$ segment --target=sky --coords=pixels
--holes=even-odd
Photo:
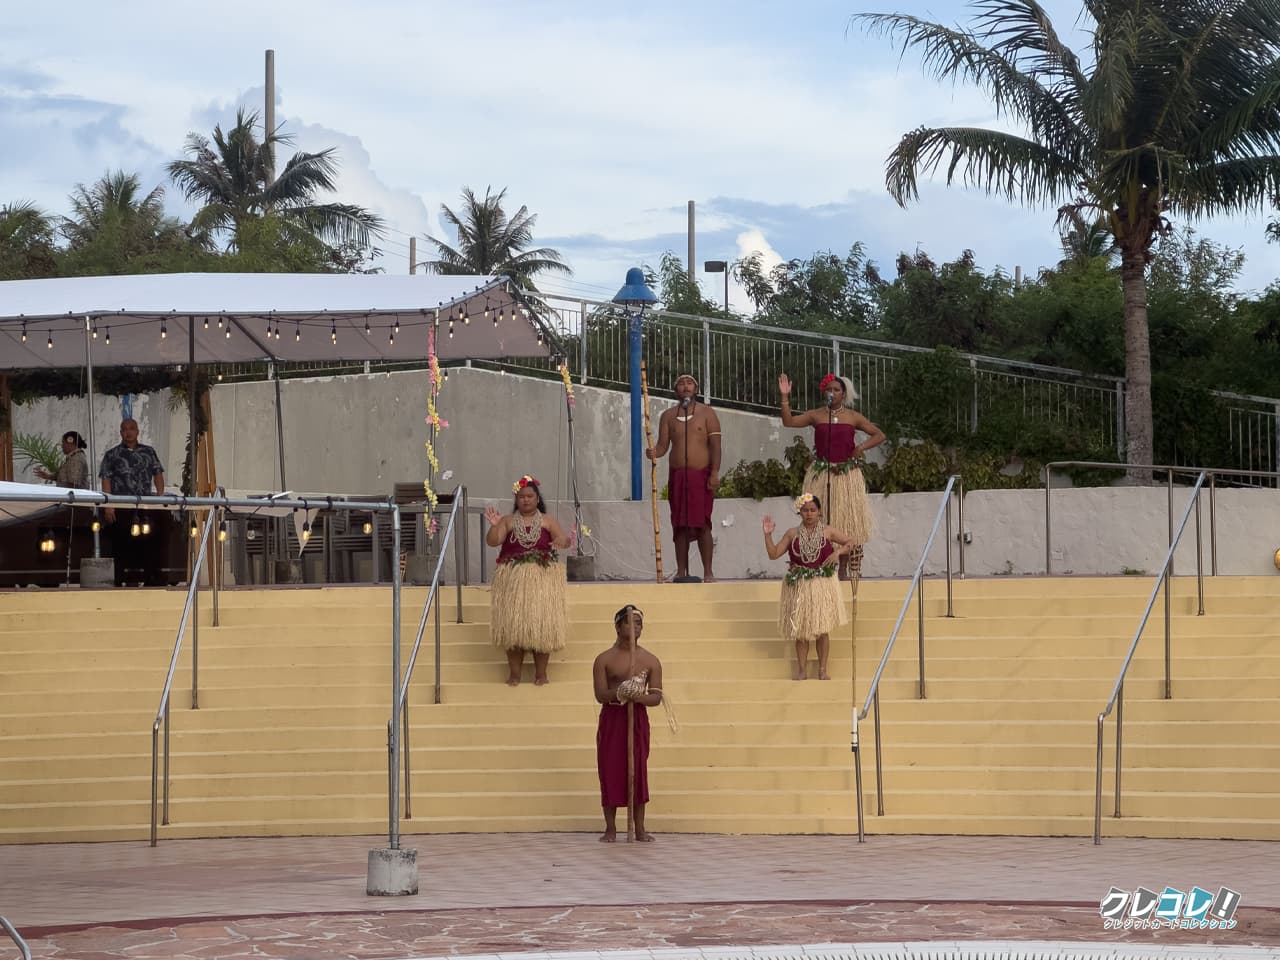
[[[644,5],[590,0],[400,0],[183,3],[132,0],[127,5],[64,0],[9,8],[0,45],[0,203],[25,200],[64,214],[71,189],[118,168],[139,173],[146,187],[167,183],[163,166],[181,155],[186,135],[232,124],[237,105],[262,110],[264,49],[275,49],[277,121],[304,151],[336,147],[340,160],[339,197],[380,213],[390,226],[381,266],[389,272],[407,272],[409,236],[453,239],[438,218],[441,203],[457,208],[462,187],[506,189],[509,212],[523,204],[537,215],[535,240],[562,251],[575,274],[539,283],[549,294],[610,299],[631,265],[656,264],[665,250],[687,257],[687,201],[696,203],[696,261],[706,295],[721,301],[724,277],[701,272],[701,261],[762,253],[768,264],[830,250],[843,255],[856,240],[890,278],[898,253],[922,250],[940,262],[971,248],[980,267],[1033,274],[1060,259],[1054,211],[1020,206],[939,180],[923,185],[920,200],[904,210],[884,190],[884,162],[902,134],[918,126],[1000,124],[978,91],[940,83],[849,18],[859,12],[901,12],[953,24],[967,17],[957,0],[652,1]],[[1261,290],[1280,274],[1280,247],[1263,242],[1267,213],[1195,224],[1200,234],[1246,253],[1240,291]],[[1056,25],[1077,39],[1078,3],[1045,0]],[[193,211],[170,185],[165,203],[176,216]],[[735,284],[729,300],[740,311],[747,300]]]

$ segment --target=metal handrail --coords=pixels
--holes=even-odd
[[[446,527],[442,535],[440,550],[411,653],[397,696],[396,706],[402,722],[402,747],[404,763],[404,818],[411,819],[411,804],[409,728],[407,695],[429,615],[434,609],[435,617],[435,670],[434,703],[441,703],[441,629],[439,606],[436,600],[445,557],[454,532],[461,504],[462,516],[466,516],[466,489],[460,485],[455,489]],[[463,537],[454,540],[457,594],[457,623],[463,623],[462,609],[463,561],[462,549]]]
[[[192,564],[189,585],[158,710],[151,729],[152,749],[151,780],[151,818],[150,845],[154,847],[158,841],[157,811],[158,793],[159,730],[163,723],[164,733],[163,822],[169,824],[170,774],[170,706],[172,685],[188,621],[192,623],[192,709],[198,709],[198,604],[199,580],[204,561],[218,516],[217,509],[210,509],[199,546]],[[211,585],[217,582],[217,570],[211,570]]]
[[[949,476],[931,529],[912,577],[908,591],[869,688],[861,710],[854,709],[851,723],[852,751],[855,757],[859,843],[864,841],[862,782],[858,726],[874,706],[874,731],[876,751],[877,815],[884,816],[882,764],[882,749],[879,706],[879,684],[910,605],[913,594],[917,597],[918,615],[918,658],[919,666],[918,699],[926,699],[924,639],[925,631],[923,570],[941,523],[946,518],[946,553],[947,617],[954,617],[952,587],[951,543],[953,539],[951,520],[951,501],[953,490],[957,493],[959,536],[959,570],[964,575],[963,481],[961,475]]]
[[[1220,476],[1227,477],[1265,477],[1280,480],[1280,472],[1274,471],[1197,467],[1154,464],[1132,464],[1104,461],[1053,461],[1045,465],[1045,537],[1046,575],[1052,575],[1051,474],[1055,467],[1081,467],[1127,471],[1133,469],[1160,471],[1166,472],[1168,480],[1168,522],[1171,539],[1173,530],[1172,504],[1173,498],[1173,475],[1178,474],[1193,476],[1204,472],[1209,480],[1209,509],[1211,576],[1218,576],[1216,525],[1216,478]]]
[[[20,951],[23,960],[32,960],[32,955],[28,946],[25,941],[16,929],[5,917],[0,916],[0,926],[14,943]]]
[[[1171,676],[1171,614],[1170,581],[1174,553],[1185,530],[1193,508],[1197,511],[1197,558],[1198,578],[1200,582],[1200,614],[1203,615],[1203,569],[1199,515],[1199,499],[1207,474],[1202,471],[1197,477],[1180,523],[1171,538],[1160,573],[1154,585],[1141,619],[1118,675],[1109,700],[1097,717],[1096,776],[1094,834],[1094,845],[1101,843],[1101,814],[1104,722],[1114,708],[1116,712],[1116,734],[1115,817],[1120,818],[1123,709],[1123,690],[1125,678],[1161,587],[1165,589],[1164,699],[1172,699]]]

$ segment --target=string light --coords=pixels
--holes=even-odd
[[[468,312],[464,308],[462,311],[462,317],[464,325],[469,325],[470,320]]]
[[[257,530],[251,525],[247,525],[245,536],[247,540],[252,541],[256,540],[257,536]]]
[[[400,325],[398,320],[398,316],[394,319],[393,332],[398,334],[400,329]]]
[[[279,322],[277,322],[275,327],[275,331],[274,335],[276,340],[279,340],[281,337],[281,326]]]
[[[231,335],[231,325],[229,320],[225,327],[225,339],[230,339]]]
[[[167,327],[166,323],[162,318],[160,333],[161,339],[167,339]]]
[[[389,334],[388,339],[388,345],[394,345],[395,339],[395,333],[393,329]]]
[[[51,530],[41,531],[39,543],[39,548],[42,553],[53,553],[56,549],[56,543]]]
[[[334,346],[337,342],[336,325],[336,319],[331,322],[331,341]]]
[[[295,342],[300,342],[300,321],[296,322],[295,329]]]
[[[141,536],[141,524],[139,516],[136,512],[135,514],[130,529],[131,536],[136,537]]]
[[[364,328],[364,332],[366,336],[371,336],[371,330],[368,316],[366,315],[365,319]]]
[[[449,324],[448,333],[449,338],[452,338],[454,335],[454,322],[451,317]]]
[[[217,328],[222,330],[223,324],[223,320],[220,315],[217,321]]]
[[[373,527],[371,519],[365,519],[363,523],[362,530],[365,535],[371,535]]]
[[[110,335],[110,328],[108,325],[105,329],[105,344],[109,346],[111,342]]]
[[[53,348],[53,343],[51,331],[49,332],[47,343],[47,349],[52,350]]]
[[[484,319],[489,319],[490,310],[488,301],[486,298],[485,307],[483,313]]]
[[[449,375],[449,371],[447,367],[442,370],[442,380],[447,382]]]
[[[304,520],[301,530],[301,538],[304,543],[309,542],[311,535],[311,526],[308,520]]]
[[[190,537],[194,539],[198,536],[199,531],[197,522],[193,515],[190,521],[189,532]]]
[[[493,326],[496,328],[502,318],[503,311],[500,307],[499,309],[493,318]]]
[[[204,317],[203,326],[205,330],[209,330],[209,324],[207,315]]]
[[[91,532],[96,533],[100,532],[101,528],[101,523],[96,514],[90,524]]]
[[[141,524],[141,533],[145,536],[151,534],[151,526],[149,520],[145,517],[144,517]]]
[[[92,339],[96,340],[98,337],[98,330],[95,322],[92,328],[91,335],[92,333]]]
[[[27,325],[24,320],[22,324],[21,338],[21,342],[24,343],[27,341]]]
[[[217,537],[219,542],[224,542],[228,539],[227,523],[225,519],[224,519],[219,522]]]
[[[271,317],[268,320],[266,331],[266,336],[269,340],[271,338],[273,333]]]

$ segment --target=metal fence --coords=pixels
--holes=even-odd
[[[860,393],[859,409],[874,421],[881,417],[904,361],[913,355],[934,353],[927,348],[659,311],[642,318],[643,352],[653,393],[666,396],[678,373],[694,373],[708,402],[753,412],[776,412],[778,404],[777,376],[785,371],[793,382],[792,404],[797,409],[821,405],[817,382],[828,371],[850,377]],[[969,366],[964,388],[955,392],[948,415],[958,428],[976,431],[993,417],[1018,417],[1025,422],[1065,428],[1088,439],[1093,449],[1114,450],[1118,459],[1124,459],[1124,378],[973,354],[956,354]],[[580,383],[624,390],[629,384],[628,318],[609,302],[548,297],[546,320],[559,339],[563,357],[467,361],[469,365],[554,377],[562,359]],[[1280,399],[1217,392],[1226,441],[1215,450],[1214,464],[1205,464],[1201,451],[1175,451],[1174,463],[1263,471],[1280,471]],[[316,362],[271,365],[264,362],[216,366],[217,379],[226,381],[328,376],[426,368],[425,362]]]
[[[850,377],[860,393],[859,409],[874,421],[880,416],[904,360],[914,355],[934,353],[926,348],[849,337],[825,335],[723,319],[657,312],[642,319],[643,353],[654,392],[666,392],[679,372],[694,373],[709,403],[758,412],[774,412],[778,405],[778,374],[785,372],[793,382],[793,407],[819,406],[818,381],[829,371]],[[1075,370],[969,354],[956,354],[969,366],[968,388],[952,400],[955,425],[975,432],[984,419],[998,413],[1009,413],[1086,432],[1101,446],[1123,454],[1123,378],[1088,374]],[[548,298],[554,325],[569,357],[567,361],[582,382],[623,389],[628,383],[628,320],[608,303]]]

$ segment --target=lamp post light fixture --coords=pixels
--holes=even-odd
[[[726,315],[729,313],[729,290],[730,262],[723,260],[709,260],[704,262],[704,271],[710,273],[724,273],[724,294]]]
[[[628,320],[629,360],[629,376],[631,403],[631,500],[637,501],[643,500],[643,418],[640,368],[642,353],[642,322],[645,310],[654,305],[658,298],[645,282],[643,270],[634,266],[627,271],[625,283],[611,302],[626,309]]]

